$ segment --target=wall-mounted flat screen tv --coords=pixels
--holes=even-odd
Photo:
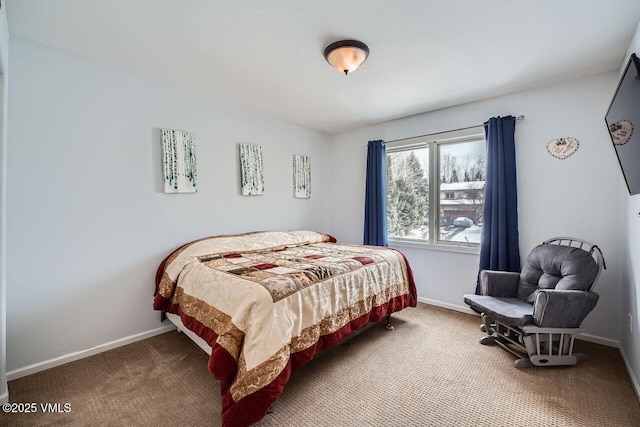
[[[605,117],[606,122],[612,142],[630,194],[632,195],[640,193],[640,70],[640,60],[634,53],[630,57]]]

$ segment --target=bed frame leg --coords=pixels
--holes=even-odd
[[[385,329],[388,331],[392,331],[394,330],[394,326],[392,325],[390,321],[391,317],[392,316],[388,315],[386,317],[386,322]]]

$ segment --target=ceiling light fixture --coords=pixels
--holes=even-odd
[[[352,72],[367,59],[369,53],[369,49],[367,45],[359,41],[353,40],[343,40],[331,44],[324,49],[324,56],[328,63],[340,72],[346,75]]]

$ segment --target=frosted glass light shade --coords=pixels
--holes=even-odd
[[[369,49],[364,43],[353,40],[345,40],[333,43],[324,50],[324,55],[328,63],[341,73],[347,74],[352,72],[360,66],[367,58],[369,53]]]

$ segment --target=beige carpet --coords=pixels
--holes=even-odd
[[[480,345],[479,318],[429,306],[421,305],[394,315],[395,332],[388,332],[379,324],[347,343],[324,353],[295,373],[273,409],[258,425],[263,426],[565,426],[640,426],[640,404],[635,395],[621,358],[616,349],[583,342],[577,342],[577,350],[589,354],[590,359],[575,366],[519,369],[512,367],[514,358],[499,348]],[[219,384],[206,369],[207,356],[182,334],[171,332],[156,337],[10,382],[10,402],[58,403],[71,405],[71,412],[23,414],[0,414],[0,426],[214,426],[220,424]]]

